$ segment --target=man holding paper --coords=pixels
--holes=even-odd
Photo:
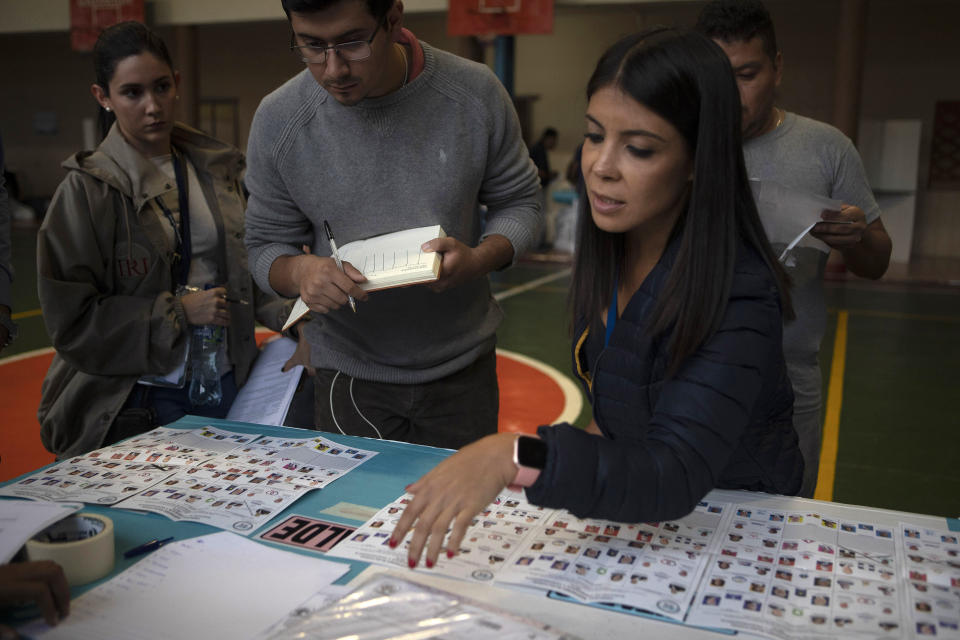
[[[700,13],[697,28],[713,40],[728,54],[740,89],[743,117],[744,156],[749,178],[818,197],[830,198],[840,202],[839,211],[820,211],[822,221],[813,226],[809,234],[842,253],[847,268],[856,275],[877,280],[887,271],[892,244],[880,218],[880,211],[867,180],[861,160],[851,141],[833,126],[784,111],[773,103],[782,72],[782,55],[777,46],[773,23],[761,0],[713,0]],[[786,264],[793,283],[792,296],[796,320],[784,327],[784,351],[795,394],[794,422],[806,464],[801,496],[812,497],[816,486],[821,438],[821,378],[818,353],[826,325],[826,311],[822,280],[828,254],[817,250],[799,250]],[[760,217],[765,218],[765,207],[759,206]]]
[[[494,348],[502,313],[490,293],[486,273],[509,265],[537,239],[541,222],[536,169],[529,158],[509,96],[488,68],[431,47],[402,27],[403,4],[398,0],[281,0],[292,30],[292,52],[307,68],[264,99],[254,119],[248,145],[248,201],[246,235],[252,273],[262,289],[290,297],[300,296],[316,317],[301,327],[312,344],[311,362],[317,369],[317,426],[324,430],[456,448],[496,430],[498,401]],[[422,250],[442,254],[439,277],[434,283],[367,293],[359,286],[366,278],[348,260],[338,269],[322,226],[327,220],[341,247],[360,239],[437,224],[447,235],[425,243]],[[481,235],[480,204],[488,210]],[[351,311],[347,296],[355,298],[357,313]]]

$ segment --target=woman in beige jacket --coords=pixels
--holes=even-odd
[[[38,235],[38,285],[44,319],[57,353],[44,380],[39,415],[43,445],[61,458],[86,452],[170,422],[187,413],[216,417],[225,416],[238,387],[243,385],[258,351],[254,337],[255,318],[274,330],[281,327],[291,305],[262,293],[250,279],[243,239],[244,196],[239,179],[245,163],[239,150],[173,121],[179,79],[163,41],[140,23],[128,22],[109,28],[100,37],[93,54],[98,79],[91,90],[106,117],[116,119],[95,151],[75,154],[62,165],[69,171],[52,200]],[[217,357],[224,397],[218,406],[194,406],[188,398],[189,382],[178,388],[144,384],[151,377],[165,376],[185,362],[193,324],[228,326],[226,340]]]

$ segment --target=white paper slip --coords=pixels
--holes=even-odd
[[[178,640],[185,638],[225,639],[251,638],[280,620],[308,594],[314,593],[331,584],[350,568],[346,565],[275,549],[230,533],[224,532],[168,544],[123,572],[72,601],[70,615],[54,628],[38,620],[19,630],[22,635],[53,640],[88,640],[107,638]]]
[[[24,500],[0,500],[0,564],[6,564],[32,536],[52,524],[82,508],[81,503],[66,503],[36,502]]]
[[[823,242],[809,235],[809,231],[819,222],[825,222],[822,218],[823,211],[840,211],[842,203],[840,201],[801,191],[787,187],[775,181],[750,179],[750,184],[761,220],[769,242],[775,250],[780,251],[780,260],[785,259],[788,252],[797,246],[813,248],[828,254],[831,248]]]
[[[268,425],[281,426],[285,419],[303,370],[303,365],[298,365],[285,372],[281,369],[294,353],[298,344],[295,341],[285,337],[268,341],[263,345],[246,382],[240,390],[226,417],[228,420]]]

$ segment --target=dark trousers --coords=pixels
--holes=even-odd
[[[397,384],[366,381],[329,369],[318,369],[315,379],[315,417],[317,428],[327,432],[386,439],[456,449],[487,435],[496,433],[499,403],[495,353],[492,351],[479,357],[475,362],[459,372],[432,382],[420,384]]]
[[[188,414],[211,418],[225,418],[237,394],[237,389],[233,369],[221,377],[222,399],[218,406],[194,406],[189,399],[189,383],[181,389],[160,387],[136,384],[115,419],[105,438],[102,446],[107,446],[148,431],[156,427],[168,424]]]

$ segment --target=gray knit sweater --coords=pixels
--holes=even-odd
[[[529,158],[509,96],[488,68],[423,44],[425,63],[423,72],[401,90],[348,107],[336,102],[305,70],[266,97],[256,112],[248,143],[246,236],[251,272],[261,288],[272,293],[268,278],[271,265],[279,256],[300,254],[300,245],[310,245],[315,255],[331,255],[321,225],[328,220],[340,244],[401,229],[440,223],[448,235],[474,247],[485,235],[501,234],[511,241],[517,257],[532,244],[541,223],[536,170]],[[361,379],[400,383],[422,383],[457,372],[494,347],[502,312],[490,293],[488,279],[482,278],[437,295],[424,285],[376,292],[353,314],[347,306],[307,324],[314,366],[338,370]],[[483,234],[478,204],[487,205]]]

